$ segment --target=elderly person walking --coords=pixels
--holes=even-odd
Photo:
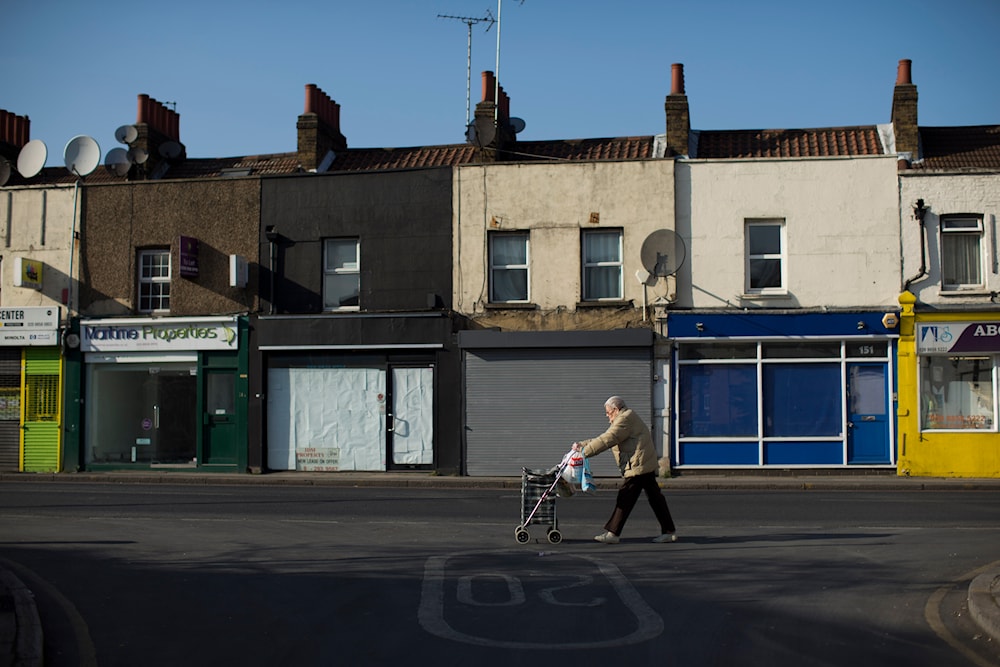
[[[581,452],[587,459],[611,448],[624,480],[617,494],[615,508],[605,526],[605,532],[595,537],[596,541],[607,544],[618,544],[625,524],[640,494],[644,491],[661,528],[661,534],[651,541],[657,543],[672,542],[676,541],[675,527],[665,498],[657,482],[658,461],[649,429],[635,412],[627,406],[621,397],[613,396],[605,402],[605,411],[610,423],[609,428],[600,436],[573,444],[573,450]]]

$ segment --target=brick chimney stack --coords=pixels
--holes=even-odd
[[[502,147],[516,141],[516,134],[510,122],[510,99],[502,86],[498,86],[494,73],[490,71],[482,71],[482,101],[475,106],[474,121],[476,136],[474,143],[479,149],[480,159],[485,162],[494,162],[498,160]]]
[[[137,113],[135,127],[137,136],[129,145],[130,149],[140,149],[146,151],[148,157],[145,163],[138,165],[140,171],[155,178],[160,178],[165,172],[171,161],[186,159],[186,149],[180,141],[179,126],[179,113],[146,94],[138,94],[137,99]],[[168,159],[161,152],[161,147],[168,143],[172,144],[177,153]]]
[[[343,151],[347,149],[347,141],[340,129],[340,106],[314,84],[306,84],[305,89],[305,105],[303,114],[298,117],[297,126],[297,149],[299,164],[305,171],[315,171],[331,151]]]
[[[670,157],[689,154],[690,116],[688,99],[685,93],[683,64],[677,63],[671,65],[672,72],[671,91],[665,101],[666,123],[666,157]]]
[[[893,94],[892,113],[891,117],[895,139],[896,154],[909,153],[911,161],[919,159],[919,134],[917,113],[918,109],[918,95],[916,86],[912,83],[911,72],[912,60],[904,59],[898,62],[897,78]]]
[[[0,108],[0,156],[11,162],[15,162],[21,149],[30,139],[30,121],[28,116],[19,116]]]

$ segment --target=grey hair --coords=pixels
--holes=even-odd
[[[619,396],[611,396],[605,403],[605,408],[614,408],[619,410],[623,410],[627,408],[625,401]]]

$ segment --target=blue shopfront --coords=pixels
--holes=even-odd
[[[669,313],[666,331],[674,345],[672,355],[672,466],[678,468],[783,468],[895,467],[895,367],[898,314],[891,312],[798,313]]]

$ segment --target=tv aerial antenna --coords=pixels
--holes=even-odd
[[[488,23],[484,32],[488,32],[496,21],[491,12],[487,9],[485,18],[478,18],[439,14],[437,18],[444,18],[458,20],[466,23],[468,31],[467,48],[467,111],[465,125],[466,127],[471,121],[471,66],[472,44],[472,26],[479,23]]]

